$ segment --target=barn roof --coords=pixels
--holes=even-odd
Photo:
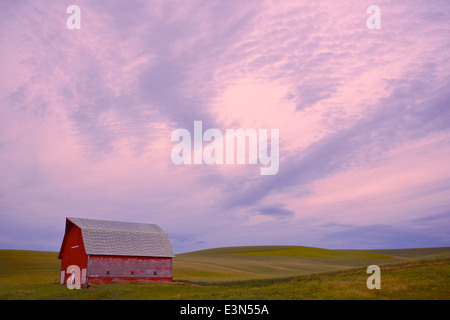
[[[172,249],[168,235],[156,224],[150,224],[89,219],[69,217],[66,219],[81,229],[85,250],[88,255],[111,255],[134,256],[174,257],[174,253]]]

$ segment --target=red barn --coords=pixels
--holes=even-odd
[[[79,266],[81,273],[81,284],[108,282],[137,282],[172,281],[172,260],[174,256],[168,235],[158,226],[154,224],[150,224],[97,220],[81,218],[66,218],[65,234],[58,257],[61,261],[60,283],[65,284],[70,274],[66,272],[68,267],[72,265]]]

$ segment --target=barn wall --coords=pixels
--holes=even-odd
[[[88,263],[88,282],[103,282],[126,281],[132,281],[136,280],[147,281],[172,281],[172,258],[146,257],[133,257],[111,256],[89,256]]]
[[[69,266],[74,265],[78,266],[81,272],[88,267],[88,258],[85,252],[82,236],[81,229],[77,226],[71,223],[67,227],[64,241],[63,246],[61,249],[61,272],[64,273],[64,284],[70,275],[70,274],[65,272]],[[63,280],[62,277],[61,275],[61,280]]]

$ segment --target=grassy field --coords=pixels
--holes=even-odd
[[[346,269],[388,261],[393,262],[391,256],[375,253],[349,252],[306,247],[274,247],[265,246],[261,247],[237,247],[212,249],[177,255],[174,261],[174,279],[202,282],[214,282],[272,278],[284,277],[309,274],[316,272],[321,272]]]
[[[174,261],[174,279],[182,281],[192,281],[204,283],[215,283],[223,281],[232,281],[275,278],[294,276],[307,275],[314,273],[344,270],[376,264],[377,265],[399,263],[405,261],[421,259],[430,259],[450,257],[450,248],[403,249],[395,250],[367,251],[343,250],[331,250],[319,248],[292,246],[260,246],[256,247],[231,247],[210,249],[177,255]]]
[[[174,282],[163,284],[118,284],[94,285],[88,290],[70,290],[63,286],[57,284],[59,276],[59,261],[55,252],[0,250],[0,299],[193,299],[287,299],[291,300],[304,299],[450,299],[450,248],[440,248],[356,251],[352,250],[331,250],[305,247],[267,246],[265,247],[239,247],[211,249],[177,255],[174,261]],[[381,268],[381,290],[369,290],[366,286],[367,277],[366,268],[372,264],[378,264]]]
[[[55,252],[19,250],[0,250],[0,284],[17,284],[34,283],[38,284],[59,283],[60,262],[57,258],[59,253]]]

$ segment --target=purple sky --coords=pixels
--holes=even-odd
[[[0,7],[0,249],[59,250],[67,216],[159,224],[169,235],[176,253],[219,246],[256,245],[300,245],[330,248],[398,248],[450,246],[450,3],[446,1],[264,1],[260,0],[160,1],[2,1]],[[171,133],[179,127],[193,131],[194,120],[202,120],[204,129],[280,129],[280,163],[277,175],[260,176],[260,165],[173,165]],[[68,30],[66,8],[73,3],[81,8],[81,30]],[[367,6],[374,4],[381,8],[381,30],[366,28]]]

